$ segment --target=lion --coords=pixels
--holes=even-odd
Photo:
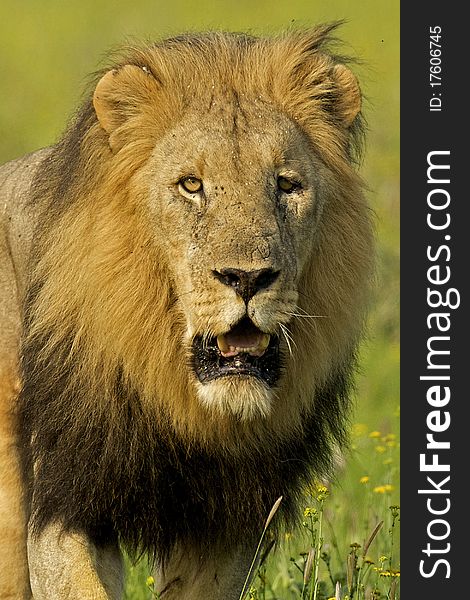
[[[114,599],[121,597],[123,581],[120,547],[152,558],[162,599],[238,600],[265,520],[276,499],[283,497],[272,531],[291,521],[307,483],[332,471],[335,447],[344,447],[357,349],[363,334],[374,269],[374,237],[372,219],[357,167],[363,131],[360,85],[347,62],[330,50],[335,23],[264,38],[231,33],[186,34],[153,44],[125,49],[116,61],[98,74],[89,96],[57,144],[7,164],[1,170],[1,342],[0,346],[1,416],[1,540],[0,597],[43,600]]]

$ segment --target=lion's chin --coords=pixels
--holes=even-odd
[[[203,384],[198,382],[197,387],[197,393],[200,400],[205,407],[220,414],[231,415],[238,419],[246,421],[258,418],[265,418],[270,414],[275,395],[274,390],[268,387],[258,380],[251,376],[226,376]]]

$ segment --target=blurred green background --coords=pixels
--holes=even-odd
[[[346,20],[338,34],[345,42],[343,51],[363,61],[356,69],[365,97],[364,111],[369,127],[367,146],[362,172],[368,185],[370,202],[376,214],[379,245],[379,263],[377,295],[367,342],[364,347],[356,419],[378,428],[398,406],[398,288],[399,100],[399,0],[332,0],[328,2],[316,0],[243,0],[201,0],[194,2],[183,0],[116,0],[107,2],[100,0],[0,0],[0,163],[55,142],[81,99],[90,74],[102,66],[109,51],[129,40],[155,39],[190,30],[220,29],[268,34],[292,26],[307,26],[323,21]]]
[[[378,247],[377,289],[367,337],[362,348],[353,431],[363,431],[353,446],[354,451],[340,471],[338,483],[340,491],[336,498],[335,519],[340,520],[339,507],[343,508],[348,531],[342,534],[344,540],[353,540],[360,530],[358,522],[360,511],[349,509],[364,505],[364,486],[360,489],[359,477],[370,474],[372,483],[377,455],[367,433],[378,429],[384,435],[398,430],[399,378],[398,303],[399,293],[399,0],[277,0],[211,0],[188,1],[136,0],[0,0],[0,163],[55,142],[81,100],[90,74],[102,66],[109,51],[127,41],[156,39],[190,30],[220,29],[258,34],[270,34],[289,27],[306,26],[325,21],[346,20],[338,33],[344,42],[343,52],[361,60],[355,69],[365,96],[364,112],[368,125],[366,152],[361,170],[368,187],[368,197],[376,216]],[[137,600],[147,597],[143,591],[140,596],[134,581],[145,581],[145,571],[132,571],[126,597]],[[392,501],[398,504],[399,489],[396,485],[392,496],[384,499],[384,511]],[[380,472],[374,485],[385,483]],[[375,509],[370,497],[365,503]],[[399,469],[395,459],[392,468]]]

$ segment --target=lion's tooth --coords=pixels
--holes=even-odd
[[[269,345],[270,339],[270,334],[263,334],[260,338],[256,347],[246,348],[245,351],[252,355],[258,357],[262,356],[265,352]]]
[[[270,335],[265,333],[261,336],[261,338],[258,344],[257,349],[262,352],[263,352],[268,348],[270,341]]]
[[[262,334],[259,338],[256,346],[235,346],[228,343],[226,334],[222,334],[216,337],[218,347],[223,356],[234,356],[240,353],[249,354],[253,356],[262,356],[269,345],[270,339],[270,334]]]
[[[226,353],[229,352],[230,348],[227,342],[224,334],[217,336],[217,344],[219,349],[222,353]]]

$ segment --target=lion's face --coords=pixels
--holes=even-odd
[[[240,414],[268,411],[277,384],[282,376],[283,358],[289,342],[288,324],[298,312],[298,284],[305,265],[309,261],[321,204],[317,181],[320,163],[309,150],[306,138],[295,124],[286,117],[261,102],[255,104],[223,99],[203,114],[189,114],[159,141],[145,171],[149,190],[148,206],[154,226],[156,242],[163,246],[186,322],[184,345],[200,399],[207,405],[223,407]]]

